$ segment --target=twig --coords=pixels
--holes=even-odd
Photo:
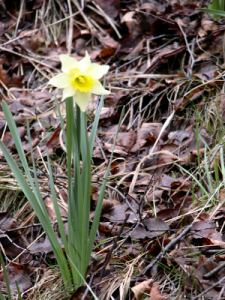
[[[33,62],[34,62],[38,64],[48,68],[49,69],[54,69],[52,70],[56,71],[58,70],[54,67],[42,61],[23,54],[7,48],[0,46],[0,50],[4,52],[7,52],[18,56],[28,60],[30,63]]]
[[[192,223],[186,227],[178,236],[169,242],[166,246],[150,263],[143,271],[142,274],[143,275],[149,271],[164,255],[180,241],[182,240],[191,229],[193,224]]]
[[[212,289],[221,283],[225,280],[225,276],[223,276],[220,280],[215,283],[208,288],[204,290],[204,291],[194,298],[191,300],[196,300],[201,299],[198,297],[202,296],[207,293]]]
[[[67,39],[67,49],[69,54],[71,54],[72,49],[73,33],[73,19],[72,15],[73,11],[72,13],[71,1],[69,0],[67,0],[68,7],[70,19],[69,20],[69,27]]]
[[[225,267],[225,262],[223,262],[223,263],[219,265],[207,273],[203,276],[204,279],[208,279],[213,276],[217,273],[223,268]]]

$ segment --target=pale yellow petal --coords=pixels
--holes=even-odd
[[[102,95],[106,95],[110,94],[110,91],[106,90],[100,82],[100,81],[97,80],[94,85],[91,91],[93,94]]]
[[[68,72],[72,69],[74,69],[78,68],[78,61],[74,58],[68,55],[65,55],[63,54],[59,56],[61,63],[61,68],[63,72]]]
[[[84,93],[77,91],[75,97],[75,101],[79,107],[80,107],[81,111],[85,111],[89,102],[91,101],[91,94],[89,93]]]
[[[62,73],[60,73],[49,80],[49,84],[55,87],[59,88],[63,88],[68,87],[70,83],[69,80],[68,76],[66,74]]]
[[[99,79],[103,77],[108,71],[109,70],[109,66],[107,65],[100,65],[96,63],[93,63],[88,67],[87,72],[88,76],[90,76],[94,78],[95,79]]]
[[[84,58],[83,58],[78,62],[79,68],[80,71],[82,72],[86,72],[89,67],[91,64],[91,60],[89,55],[87,51],[86,52]]]
[[[71,97],[75,95],[76,91],[75,92],[74,88],[70,87],[68,87],[64,89],[63,92],[63,100],[69,97]]]

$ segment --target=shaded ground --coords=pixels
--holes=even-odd
[[[93,161],[93,209],[96,202],[98,190],[113,147],[118,122],[123,106],[125,112],[116,143],[112,167],[105,198],[101,222],[87,281],[99,299],[225,299],[225,262],[224,214],[225,210],[224,127],[224,38],[225,26],[198,9],[207,5],[206,1],[141,1],[124,0],[66,1],[21,0],[21,1],[0,1],[0,97],[8,102],[16,120],[26,153],[30,158],[30,147],[26,127],[28,120],[31,131],[42,191],[51,219],[55,220],[51,200],[48,196],[48,178],[45,166],[46,152],[50,152],[56,177],[55,181],[65,217],[67,205],[64,143],[61,136],[60,122],[57,116],[56,100],[61,99],[58,91],[50,90],[47,82],[60,68],[58,54],[70,52],[79,59],[88,51],[93,60],[110,65],[110,71],[106,78],[106,86],[113,92],[105,100],[100,123]],[[0,236],[2,253],[8,266],[12,289],[19,283],[24,299],[63,299],[64,294],[61,280],[54,265],[54,260],[49,243],[44,234],[30,207],[17,187],[15,180],[1,155],[1,168],[0,187],[1,191]],[[2,111],[0,114],[0,127],[3,141],[16,156],[14,144],[5,124]],[[72,295],[70,299],[92,299],[85,288]],[[89,107],[89,118],[91,123],[96,105],[97,98]]]

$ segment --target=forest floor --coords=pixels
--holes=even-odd
[[[45,168],[46,154],[50,153],[59,198],[66,214],[67,202],[64,148],[56,105],[56,101],[61,99],[61,93],[48,86],[48,80],[60,70],[59,54],[68,53],[80,60],[87,50],[93,61],[111,66],[104,85],[112,92],[106,98],[101,114],[93,160],[93,182],[92,205],[94,211],[100,184],[113,149],[114,139],[122,109],[124,113],[116,142],[103,208],[99,230],[87,277],[87,281],[98,300],[146,299],[151,300],[176,299],[225,299],[225,169],[224,160],[225,130],[225,96],[224,92],[225,60],[225,24],[222,19],[216,20],[200,9],[207,6],[208,1],[164,0],[86,0],[48,0],[0,1],[0,86],[1,98],[7,102],[15,118],[27,157],[30,158],[30,145],[26,127],[29,122],[41,189],[50,218],[54,221],[55,217],[49,193],[48,176]],[[1,248],[9,273],[11,288],[16,292],[16,281],[19,285],[23,299],[72,299],[93,299],[86,286],[81,288],[69,298],[65,298],[63,286],[49,242],[1,153],[0,178],[0,240]],[[15,146],[0,109],[0,127],[2,139],[16,159]],[[98,98],[88,106],[88,117],[91,125]],[[0,272],[1,286],[3,290],[3,277]]]

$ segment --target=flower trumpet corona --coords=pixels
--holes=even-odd
[[[91,94],[102,95],[108,95],[110,92],[103,87],[99,80],[108,72],[109,66],[107,65],[100,65],[96,63],[92,63],[90,57],[86,51],[85,57],[78,61],[74,58],[68,55],[59,55],[62,67],[62,73],[59,74],[50,79],[49,84],[55,87],[63,89],[63,99],[70,97],[74,97],[75,101],[82,111],[86,111],[85,110],[88,104],[91,99]]]

